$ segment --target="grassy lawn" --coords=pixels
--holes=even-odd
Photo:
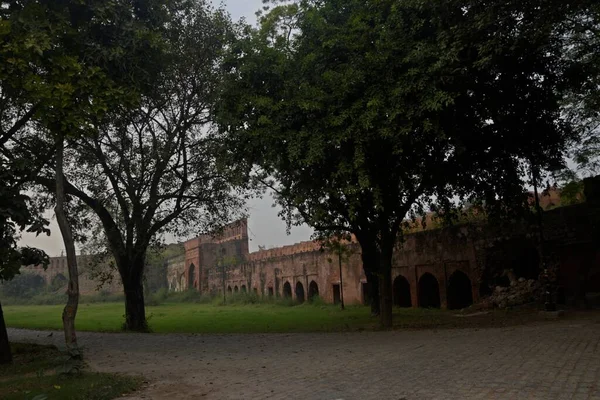
[[[147,307],[150,328],[157,333],[253,333],[280,332],[319,332],[372,330],[377,328],[377,319],[371,317],[368,307],[356,306],[348,307],[344,312],[333,306],[315,306],[307,304],[294,307],[272,304],[232,305],[224,306],[209,304],[167,303],[159,306]],[[395,309],[394,314],[394,326],[399,329],[415,329],[501,326],[519,324],[538,320],[537,310],[529,308],[508,311],[498,310],[467,317],[459,317],[460,312],[454,311],[415,309]],[[9,327],[36,329],[62,329],[61,316],[63,306],[5,306],[4,313],[6,322]],[[124,318],[124,305],[120,303],[81,304],[77,317],[76,329],[83,331],[100,331],[111,332],[120,331]]]
[[[69,374],[63,373],[72,370],[72,362],[68,361],[68,357],[59,352],[54,346],[43,346],[31,344],[11,344],[14,361],[12,365],[0,366],[0,398],[4,400],[60,399],[69,400],[110,400],[135,390],[141,385],[141,380],[137,378],[111,374],[92,373],[85,370]]]

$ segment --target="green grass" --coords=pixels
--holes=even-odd
[[[167,303],[157,306],[147,307],[150,329],[157,333],[220,333],[319,332],[369,330],[377,329],[379,319],[370,317],[369,308],[361,306],[351,306],[342,311],[337,306],[305,304],[291,307],[279,304],[218,305],[212,304]],[[415,329],[502,326],[520,324],[538,320],[537,311],[531,308],[525,308],[508,311],[498,310],[475,316],[461,318],[456,316],[460,312],[454,311],[415,309],[394,309],[394,326],[398,329]],[[75,327],[81,331],[96,331],[115,332],[120,331],[124,320],[124,305],[120,303],[80,304]],[[4,313],[6,322],[9,327],[36,329],[62,329],[61,315],[63,306],[5,306]]]
[[[370,317],[368,308],[363,307],[351,307],[342,312],[338,307],[304,305],[291,307],[273,304],[241,305],[229,305],[223,306],[208,304],[167,303],[163,305],[147,307],[146,310],[151,330],[158,333],[247,333],[337,331],[366,328],[374,322]],[[61,313],[63,306],[7,306],[3,308],[7,326],[12,327],[35,329],[62,329]],[[79,307],[75,328],[82,331],[119,331],[124,321],[124,305],[120,303],[107,303],[103,304],[84,304]]]
[[[70,370],[68,357],[60,352],[53,346],[44,346],[32,344],[12,343],[11,347],[13,354],[13,364],[0,367],[0,398],[4,400],[60,399],[71,400],[106,400],[113,399],[137,389],[141,384],[141,379],[114,374],[92,373],[84,369],[76,373],[67,374],[61,373]]]

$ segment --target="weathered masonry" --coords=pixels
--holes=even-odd
[[[33,266],[26,266],[22,268],[22,273],[29,273],[41,276],[47,285],[53,285],[57,287],[65,286],[68,282],[68,269],[66,256],[51,257],[49,265],[45,270],[41,265]],[[90,260],[90,257],[83,255],[78,255],[77,260],[79,271],[79,283],[80,293],[85,295],[95,293],[100,286],[100,282],[91,277],[89,271],[86,267]],[[118,276],[110,282],[105,282],[102,286],[102,291],[113,293],[122,293],[123,289]]]
[[[534,279],[538,277],[540,260],[536,228],[521,225],[498,229],[482,224],[469,224],[446,229],[429,230],[408,235],[402,248],[395,252],[393,271],[393,302],[398,307],[436,307],[458,309],[470,305],[489,293],[496,286],[509,284],[505,272],[511,269],[517,278]],[[195,289],[209,294],[243,292],[253,292],[261,296],[289,297],[301,302],[317,295],[330,304],[340,301],[341,289],[337,255],[321,251],[319,243],[305,242],[290,246],[249,253],[247,221],[243,219],[228,226],[217,236],[205,235],[185,242],[185,259],[179,259],[169,266],[168,284],[172,290]],[[555,259],[559,266],[560,291],[566,296],[573,296],[582,290],[600,292],[600,253],[591,233],[593,229],[590,216],[596,214],[596,209],[585,203],[556,209],[545,213],[544,235]],[[342,261],[343,295],[346,303],[369,303],[369,290],[362,266],[359,246],[352,243],[353,254]]]

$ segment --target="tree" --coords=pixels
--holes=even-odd
[[[149,86],[161,63],[159,47],[163,28],[176,1],[152,1],[141,3],[124,1],[106,2],[101,0],[81,1],[40,1],[31,0],[20,2],[2,2],[2,23],[3,54],[5,59],[7,87],[16,93],[24,93],[29,111],[21,114],[35,120],[37,125],[31,129],[10,148],[11,152],[27,150],[34,160],[47,158],[48,148],[55,149],[54,172],[56,205],[55,210],[67,253],[69,270],[68,301],[63,313],[66,347],[76,349],[77,343],[74,324],[78,302],[78,274],[71,217],[65,212],[66,200],[64,191],[63,166],[65,140],[88,134],[91,120],[102,118],[106,111],[117,105],[124,107],[135,104],[140,93]],[[48,144],[40,152],[41,137],[48,137]],[[32,143],[38,146],[34,152]]]
[[[600,173],[600,5],[594,1],[582,1],[581,6],[573,10],[567,15],[558,32],[563,41],[565,59],[569,66],[567,83],[564,88],[565,96],[565,113],[576,127],[579,135],[573,143],[569,154],[574,162],[574,171],[570,170],[564,171],[562,178],[567,181],[579,180],[578,178],[594,175]],[[583,184],[579,181],[579,188],[583,189]]]
[[[21,193],[22,186],[19,182],[19,177],[3,168],[0,171],[0,282],[11,280],[18,274],[21,265],[40,265],[47,266],[49,262],[48,256],[42,251],[30,247],[21,248],[17,246],[18,233],[17,229],[38,233],[46,231],[47,222],[43,220],[30,209],[29,198]],[[0,303],[0,364],[10,363],[12,360],[8,337]]]
[[[257,178],[275,191],[289,223],[306,223],[325,236],[351,232],[359,242],[366,277],[379,288],[379,302],[374,302],[374,313],[380,312],[382,326],[392,326],[391,269],[393,249],[401,243],[405,224],[427,210],[450,209],[459,200],[485,202],[488,212],[510,205],[526,205],[525,187],[529,159],[541,169],[560,160],[568,127],[560,121],[559,97],[556,90],[562,76],[558,46],[552,34],[554,20],[561,15],[560,3],[550,14],[541,2],[404,0],[369,2],[354,0],[302,1],[277,6],[261,18],[259,29],[245,28],[224,66],[230,74],[223,92],[218,115],[222,134],[237,146],[237,155],[244,154],[248,169],[255,165]]]
[[[190,231],[209,230],[242,210],[243,204],[236,195],[232,176],[218,158],[219,144],[212,137],[208,129],[219,80],[218,64],[230,31],[230,20],[222,10],[214,10],[204,1],[187,2],[170,22],[165,52],[165,65],[156,78],[152,90],[146,91],[135,108],[116,107],[104,117],[89,119],[90,128],[87,135],[68,140],[70,150],[65,158],[65,193],[86,205],[102,228],[119,272],[125,290],[125,329],[143,331],[148,330],[144,304],[143,279],[147,251],[153,240],[168,231],[178,236]],[[49,172],[39,180],[49,188],[54,187]]]

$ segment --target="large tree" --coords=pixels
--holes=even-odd
[[[143,331],[148,329],[144,304],[143,278],[147,251],[153,240],[168,232],[177,236],[190,232],[207,231],[242,211],[244,205],[236,196],[233,177],[218,158],[219,146],[210,133],[211,114],[216,96],[220,73],[218,66],[230,32],[230,19],[222,10],[214,10],[206,1],[187,2],[171,21],[166,37],[165,65],[153,82],[153,89],[144,92],[136,108],[116,107],[103,118],[89,118],[87,135],[67,140],[68,146],[65,155],[65,193],[88,207],[102,227],[124,287],[125,297],[125,329]],[[48,176],[39,178],[49,189],[55,186]]]
[[[401,242],[405,220],[435,206],[448,208],[458,200],[484,201],[490,211],[494,205],[525,203],[524,188],[532,161],[538,169],[560,160],[567,128],[560,120],[557,86],[561,79],[560,50],[553,34],[553,19],[561,16],[560,2],[550,11],[543,1],[452,1],[416,0],[390,1],[334,0],[318,1],[304,0],[277,6],[262,17],[259,29],[245,27],[225,66],[229,74],[218,115],[222,134],[238,146],[236,154],[256,168],[257,178],[275,190],[279,202],[289,211],[288,222],[305,222],[323,234],[351,232],[360,243],[365,274],[380,292],[373,312],[380,312],[382,326],[391,326],[391,271],[393,250]]]
[[[72,225],[73,219],[66,210],[63,166],[65,141],[88,135],[92,122],[104,116],[108,110],[118,106],[124,108],[137,104],[139,97],[150,85],[162,64],[161,46],[166,40],[164,26],[169,23],[169,16],[181,1],[160,0],[141,3],[125,1],[106,2],[102,0],[78,1],[45,1],[28,0],[2,2],[2,74],[13,98],[20,102],[12,108],[22,112],[13,118],[21,127],[31,119],[36,123],[18,134],[14,132],[6,149],[13,154],[29,154],[33,169],[29,179],[36,178],[38,168],[34,166],[50,156],[54,157],[53,172],[56,203],[55,211],[65,245],[69,270],[68,301],[63,313],[63,322],[67,347],[76,349],[77,343],[74,324],[78,303],[78,274]],[[41,141],[44,136],[49,140],[45,144]]]

